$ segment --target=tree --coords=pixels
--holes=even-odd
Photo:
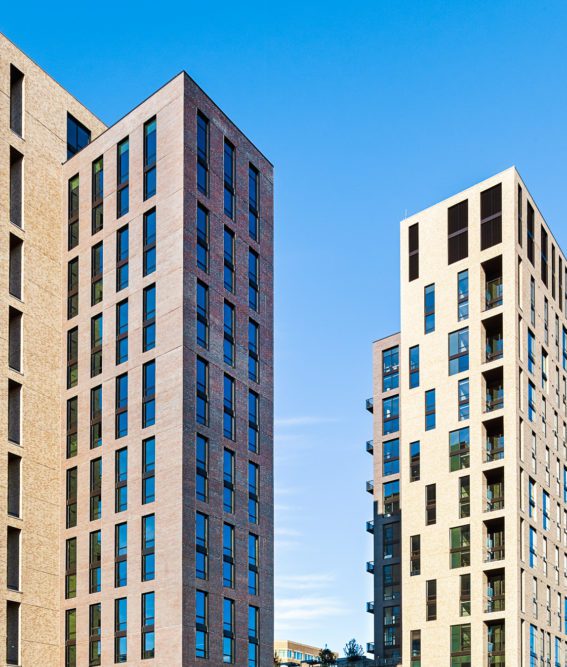
[[[277,667],[282,664],[281,663],[280,657],[274,651],[274,667]]]
[[[364,651],[362,646],[356,642],[355,638],[349,640],[343,649],[345,656],[349,662],[353,662],[364,655]]]
[[[326,647],[320,650],[319,655],[320,664],[327,666],[335,664],[335,654],[329,649]]]

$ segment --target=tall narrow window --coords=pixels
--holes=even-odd
[[[155,361],[151,361],[144,364],[142,376],[143,383],[142,390],[142,429],[155,424],[155,380]]]
[[[249,523],[258,524],[259,520],[258,512],[259,506],[259,467],[256,463],[249,462],[248,467],[248,511]]]
[[[116,305],[116,365],[123,363],[128,360],[128,330],[129,326],[128,309],[128,300],[124,300]]]
[[[489,189],[481,192],[481,251],[502,242],[502,186],[499,184]]]
[[[208,425],[209,400],[208,393],[209,389],[208,364],[204,359],[197,357],[196,364],[196,417],[197,423],[204,425]]]
[[[387,435],[399,431],[399,397],[397,395],[383,400],[382,410],[383,412],[383,435]]]
[[[117,216],[118,218],[128,213],[129,209],[129,141],[127,137],[117,145]]]
[[[234,531],[234,526],[224,522],[223,529],[223,586],[226,587],[233,588],[235,584],[234,573],[234,548],[235,544]]]
[[[8,440],[16,444],[21,444],[22,409],[22,385],[14,380],[8,379]]]
[[[419,386],[419,372],[420,368],[419,355],[419,345],[409,348],[409,389],[415,388]]]
[[[249,451],[257,453],[259,446],[259,398],[258,394],[249,389],[248,408],[248,447]]]
[[[259,382],[259,327],[257,323],[252,320],[249,320],[248,329],[248,373],[249,379],[255,382]]]
[[[419,440],[414,442],[410,443],[410,482],[418,481],[420,478],[420,444]]]
[[[249,253],[248,282],[249,282],[249,306],[253,311],[258,311],[259,307],[259,257],[257,253],[250,248]]]
[[[66,475],[66,528],[74,528],[77,524],[77,467],[67,469]]]
[[[528,259],[535,267],[535,254],[534,250],[535,230],[535,219],[534,221],[535,216],[534,209],[530,202],[528,200],[527,205],[527,251]]]
[[[384,350],[382,354],[382,383],[384,392],[399,388],[399,347],[395,345],[395,347]]]
[[[149,592],[142,595],[142,644],[142,659],[149,659],[155,657],[155,592]]]
[[[142,559],[142,581],[150,581],[155,579],[155,515],[153,514],[142,517],[142,543],[141,547]]]
[[[431,525],[436,523],[436,484],[431,484],[425,486],[425,500],[426,504],[425,521],[425,526]]]
[[[248,593],[251,595],[259,595],[259,537],[251,532],[248,537]]]
[[[223,431],[224,437],[233,440],[235,439],[235,382],[233,378],[225,374],[224,376],[223,393]]]
[[[197,186],[199,191],[204,195],[208,195],[209,147],[209,120],[199,111],[197,117]]]
[[[23,137],[24,81],[24,74],[17,68],[13,65],[10,65],[10,129],[18,135]]]
[[[157,120],[155,117],[144,123],[144,199],[147,199],[156,194],[157,170]]]
[[[460,321],[468,319],[469,315],[469,287],[468,270],[465,270],[458,273],[457,279],[458,283],[458,320]]]
[[[450,568],[456,568],[470,566],[470,528],[469,524],[464,526],[460,526],[450,529]]]
[[[128,546],[127,523],[126,522],[115,525],[115,581],[114,583],[115,587],[122,587],[127,585],[127,560]]]
[[[411,662],[410,667],[420,667],[421,663],[421,630],[412,630],[410,634],[410,648]]]
[[[10,232],[9,251],[9,290],[10,294],[18,299],[22,300],[22,267],[23,245],[23,240]]]
[[[467,378],[458,381],[458,417],[459,421],[466,420],[470,418],[470,402],[469,379]]]
[[[90,532],[89,537],[89,593],[100,592],[101,588],[101,530]]]
[[[91,136],[91,131],[70,114],[68,112],[67,117],[67,157],[68,159],[74,155],[87,145],[89,144]]]
[[[435,389],[425,391],[425,430],[431,430],[435,428],[436,424],[436,398]]]
[[[415,223],[408,228],[408,254],[409,276],[409,281],[413,281],[419,277],[419,224]]]
[[[230,664],[234,663],[235,653],[235,605],[233,600],[224,597],[223,602],[223,664]]]
[[[225,138],[224,145],[224,212],[230,219],[234,218],[235,181],[234,176],[235,165],[234,164],[234,146]]]
[[[208,287],[200,281],[197,281],[196,298],[197,304],[197,319],[196,328],[197,344],[202,347],[208,348],[209,319],[208,314],[209,307],[208,304],[209,299],[208,292]]]
[[[143,275],[145,276],[153,273],[156,269],[156,209],[154,208],[144,214],[143,225]]]
[[[91,305],[95,305],[101,302],[103,297],[103,243],[101,242],[92,247],[91,252]]]
[[[9,307],[8,316],[8,363],[10,368],[19,372],[23,371],[22,370],[22,312],[13,307]]]
[[[75,396],[67,400],[66,448],[67,459],[76,456],[78,445],[78,398]]]
[[[142,504],[147,504],[153,502],[155,499],[155,438],[151,437],[143,441],[142,464]]]
[[[451,264],[467,257],[468,255],[468,199],[453,206],[448,209],[448,263]]]
[[[548,283],[548,235],[545,229],[542,224],[540,231],[540,242],[541,264],[541,280],[547,287]]]
[[[249,167],[249,233],[252,239],[258,241],[259,235],[259,173],[255,167],[250,164]]]
[[[197,590],[196,595],[195,611],[196,615],[196,658],[208,658],[208,595],[206,592]]]
[[[92,162],[92,203],[91,226],[93,235],[103,229],[103,199],[104,195],[103,184],[104,179],[103,158],[102,156]]]
[[[20,518],[21,514],[21,457],[8,452],[8,458],[7,481],[8,485],[7,494],[7,511],[9,516]]]
[[[197,433],[196,438],[196,498],[203,502],[208,502],[208,497],[208,440],[203,436]]]
[[[427,580],[426,583],[426,620],[429,621],[436,620],[437,616],[437,580]]]
[[[67,609],[65,612],[65,667],[76,667],[77,663],[76,658],[76,609]]]
[[[91,389],[90,398],[90,445],[91,449],[99,447],[102,445],[102,386],[100,385]]]
[[[126,373],[116,377],[115,398],[115,437],[118,439],[124,437],[128,434],[128,374]]]
[[[224,449],[223,466],[223,508],[226,513],[234,513],[234,496],[235,456],[232,450]]]
[[[9,590],[20,591],[20,562],[21,558],[20,551],[21,533],[20,529],[8,525],[7,530],[6,555],[7,560],[6,579],[6,585]]]
[[[116,290],[117,292],[127,287],[129,283],[129,227],[127,225],[117,231],[116,238]]]
[[[91,604],[89,608],[89,667],[97,667],[101,665],[101,603]]]
[[[103,317],[101,313],[91,318],[91,377],[94,377],[102,373],[102,351],[103,329]]]
[[[78,257],[68,262],[68,271],[67,286],[68,290],[67,297],[67,318],[70,319],[76,316],[79,311],[79,294],[78,290],[79,286],[79,259]]]
[[[127,653],[127,598],[123,598],[115,599],[114,610],[114,663],[126,663],[128,658]]]
[[[234,280],[235,273],[234,260],[234,233],[226,227],[224,229],[224,288],[233,293],[235,289]]]
[[[79,239],[79,175],[77,174],[68,180],[68,251],[74,248],[78,245]],[[14,222],[12,215],[12,205],[11,208],[11,221]]]
[[[399,473],[399,438],[394,439],[383,442],[383,475],[386,476]]]
[[[470,515],[470,476],[467,475],[459,478],[459,518],[468,518]]]
[[[231,366],[234,366],[235,360],[234,356],[235,342],[235,310],[233,305],[226,301],[225,300],[223,313],[224,325],[223,354],[225,363]]]
[[[90,461],[90,521],[101,519],[102,503],[102,458],[99,457]]]
[[[469,366],[469,332],[468,327],[449,334],[449,375],[457,374],[468,370]]]
[[[144,288],[143,295],[143,352],[145,352],[155,348],[156,341],[156,285],[152,284]]]
[[[470,664],[470,659],[472,646],[471,639],[471,624],[465,624],[461,625],[451,625],[451,664]],[[490,645],[494,646],[494,650],[499,652],[497,645],[489,639]],[[497,661],[498,656],[493,656]],[[493,661],[491,658],[488,664]],[[498,664],[498,661],[491,664]]]
[[[425,334],[432,333],[435,329],[435,285],[432,284],[425,287],[424,294],[424,330]]]
[[[200,204],[197,205],[197,245],[196,249],[197,261],[197,266],[203,271],[208,272],[209,268],[209,212]]]
[[[450,469],[451,472],[465,468],[468,468],[470,464],[470,431],[468,426],[467,427],[452,431],[449,434],[449,447]]]
[[[421,553],[420,546],[420,535],[414,535],[410,537],[410,576],[416,576],[420,574],[420,564],[421,560],[420,557]]]
[[[116,451],[115,456],[115,512],[118,513],[126,510],[128,506],[128,449],[125,447]]]
[[[523,239],[523,221],[522,217],[523,211],[523,194],[522,187],[518,184],[517,193],[517,228],[518,244],[522,247]]]
[[[68,330],[67,335],[67,387],[68,389],[76,386],[78,379],[78,327],[74,327],[73,329]]]
[[[248,609],[248,667],[259,667],[259,608],[250,605]]]

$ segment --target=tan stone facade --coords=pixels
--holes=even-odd
[[[375,343],[374,436],[376,527],[388,518],[400,520],[401,563],[397,580],[386,597],[375,598],[375,648],[378,664],[524,665],[565,663],[567,647],[564,638],[567,587],[566,420],[567,319],[565,258],[517,171],[511,168],[401,222],[401,333],[398,342]],[[397,347],[399,368],[395,386],[385,391],[383,354],[390,344]],[[376,591],[387,590],[382,568],[392,562],[375,534],[375,576],[383,581]],[[383,403],[399,394],[397,429],[385,433],[382,415],[391,416],[392,402]],[[390,482],[399,479],[399,510],[393,502]]]

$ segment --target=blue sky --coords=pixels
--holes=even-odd
[[[515,163],[564,249],[567,245],[566,209],[567,5],[559,1],[491,0],[327,2],[164,2],[110,3],[102,0],[95,4],[77,3],[54,20],[52,3],[3,6],[0,29],[105,121],[111,123],[180,70],[185,68],[272,160],[276,168],[276,514],[276,636],[339,648],[353,635],[362,643],[371,640],[371,619],[363,609],[371,594],[371,580],[363,564],[373,556],[364,524],[371,516],[371,500],[364,490],[365,480],[371,477],[371,461],[363,446],[371,434],[371,421],[362,404],[371,391],[371,341],[398,329],[398,220]]]

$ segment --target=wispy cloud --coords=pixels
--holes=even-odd
[[[336,577],[330,573],[324,573],[320,574],[306,574],[284,575],[276,578],[276,588],[284,590],[314,590],[328,587],[335,581]]]
[[[320,416],[305,416],[300,416],[276,418],[274,423],[276,428],[285,427],[305,426],[316,425],[340,421],[337,418]]]

